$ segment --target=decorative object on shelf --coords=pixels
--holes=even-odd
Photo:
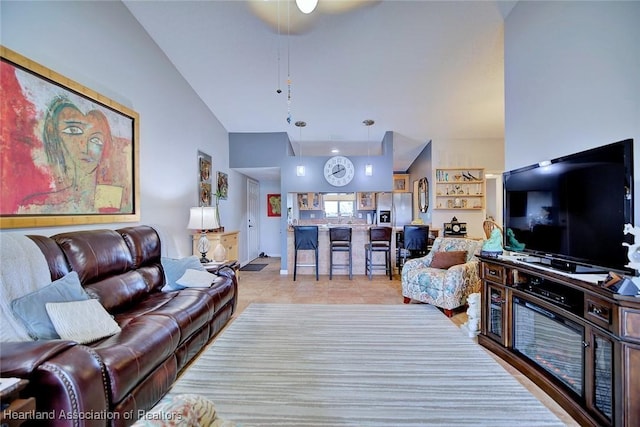
[[[207,253],[210,248],[210,243],[207,237],[207,232],[211,230],[219,228],[219,224],[217,220],[217,208],[201,206],[199,207],[192,207],[190,210],[190,216],[187,228],[191,230],[200,230],[201,235],[196,247],[201,254],[200,263],[206,263],[211,261],[206,258]]]
[[[0,92],[7,103],[0,113],[3,135],[2,158],[2,191],[0,195],[0,228],[15,228],[125,222],[136,222],[140,220],[139,171],[139,117],[136,112],[0,45],[0,58],[2,69]]]
[[[481,255],[495,258],[503,253],[502,240],[502,233],[500,229],[494,228],[491,232],[490,236],[483,244],[481,252]]]
[[[211,206],[212,190],[212,175],[211,177],[212,161],[211,156],[198,150],[198,184],[199,202],[200,206]]]
[[[631,224],[625,224],[623,230],[624,234],[632,234],[634,238],[634,243],[632,244],[625,242],[622,243],[622,245],[628,248],[627,255],[629,262],[626,266],[632,268],[637,271],[640,270],[640,241],[638,241],[638,237],[640,234],[640,227],[634,226]]]
[[[219,191],[216,191],[215,195],[214,193],[215,199],[215,211],[216,221],[218,225],[218,227],[213,229],[213,231],[218,232],[223,232],[225,227],[221,225],[219,202],[221,198],[220,193]]]
[[[334,186],[338,186],[339,187],[344,186],[351,182],[355,175],[355,171],[353,163],[347,157],[341,156],[335,156],[328,159],[324,167],[324,176],[328,183]]]
[[[602,286],[615,292],[621,295],[628,296],[634,296],[639,293],[639,289],[634,280],[629,278],[620,276],[614,272],[609,272]]]
[[[630,262],[626,266],[634,269],[636,276],[630,279],[634,284],[628,284],[624,282],[619,286],[617,291],[626,295],[633,295],[637,294],[640,287],[640,277],[638,277],[640,266],[640,241],[638,241],[638,237],[640,234],[640,227],[634,226],[631,224],[624,224],[624,234],[632,234],[634,238],[634,243],[632,244],[625,242],[621,243],[628,248],[627,256]]]
[[[213,252],[213,257],[214,261],[219,262],[223,262],[226,258],[226,250],[222,244],[218,243],[214,249]]]
[[[281,194],[267,194],[267,213],[268,217],[281,217]]]
[[[457,217],[456,219],[455,215],[449,223],[444,223],[444,236],[463,236],[467,234],[467,223],[458,222]]]
[[[525,244],[521,243],[517,240],[513,231],[511,228],[508,228],[506,232],[507,238],[507,243],[510,250],[516,251],[520,251],[524,250],[525,246]]]

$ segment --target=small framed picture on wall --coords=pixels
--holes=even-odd
[[[281,194],[267,194],[267,217],[281,217]]]
[[[212,176],[211,178],[212,161],[211,156],[198,150],[198,182],[199,206],[211,206],[212,198]]]
[[[228,197],[228,175],[225,173],[218,171],[217,174],[217,194],[220,200],[221,199],[226,200]]]

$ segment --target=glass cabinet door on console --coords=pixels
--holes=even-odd
[[[506,331],[507,327],[506,322],[506,289],[502,286],[487,285],[487,300],[485,306],[487,310],[486,322],[487,334],[489,336],[501,344],[506,345],[506,341],[507,335]]]
[[[506,303],[510,297],[510,290],[505,286],[507,282],[507,273],[504,267],[483,261],[481,269],[481,274],[483,281],[483,300],[481,312],[482,318],[482,333],[504,346],[510,345],[510,316],[509,309],[510,305]]]
[[[591,391],[586,397],[588,406],[596,409],[599,414],[605,419],[607,423],[611,423],[613,414],[613,401],[614,385],[613,362],[614,345],[613,341],[604,334],[599,332],[594,328],[587,328],[587,333],[590,338],[585,344],[585,348],[587,352],[586,380],[588,383],[587,390]]]

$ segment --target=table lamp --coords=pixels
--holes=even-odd
[[[200,230],[201,234],[197,244],[197,249],[201,254],[200,263],[207,263],[211,261],[206,256],[210,248],[210,243],[207,237],[207,231],[219,228],[216,215],[216,207],[202,207],[194,207],[190,208],[190,216],[187,228],[193,230]]]

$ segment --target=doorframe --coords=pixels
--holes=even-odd
[[[260,186],[258,181],[248,178],[247,181],[247,222],[245,225],[245,230],[247,249],[247,257],[248,263],[259,257],[260,241]]]

